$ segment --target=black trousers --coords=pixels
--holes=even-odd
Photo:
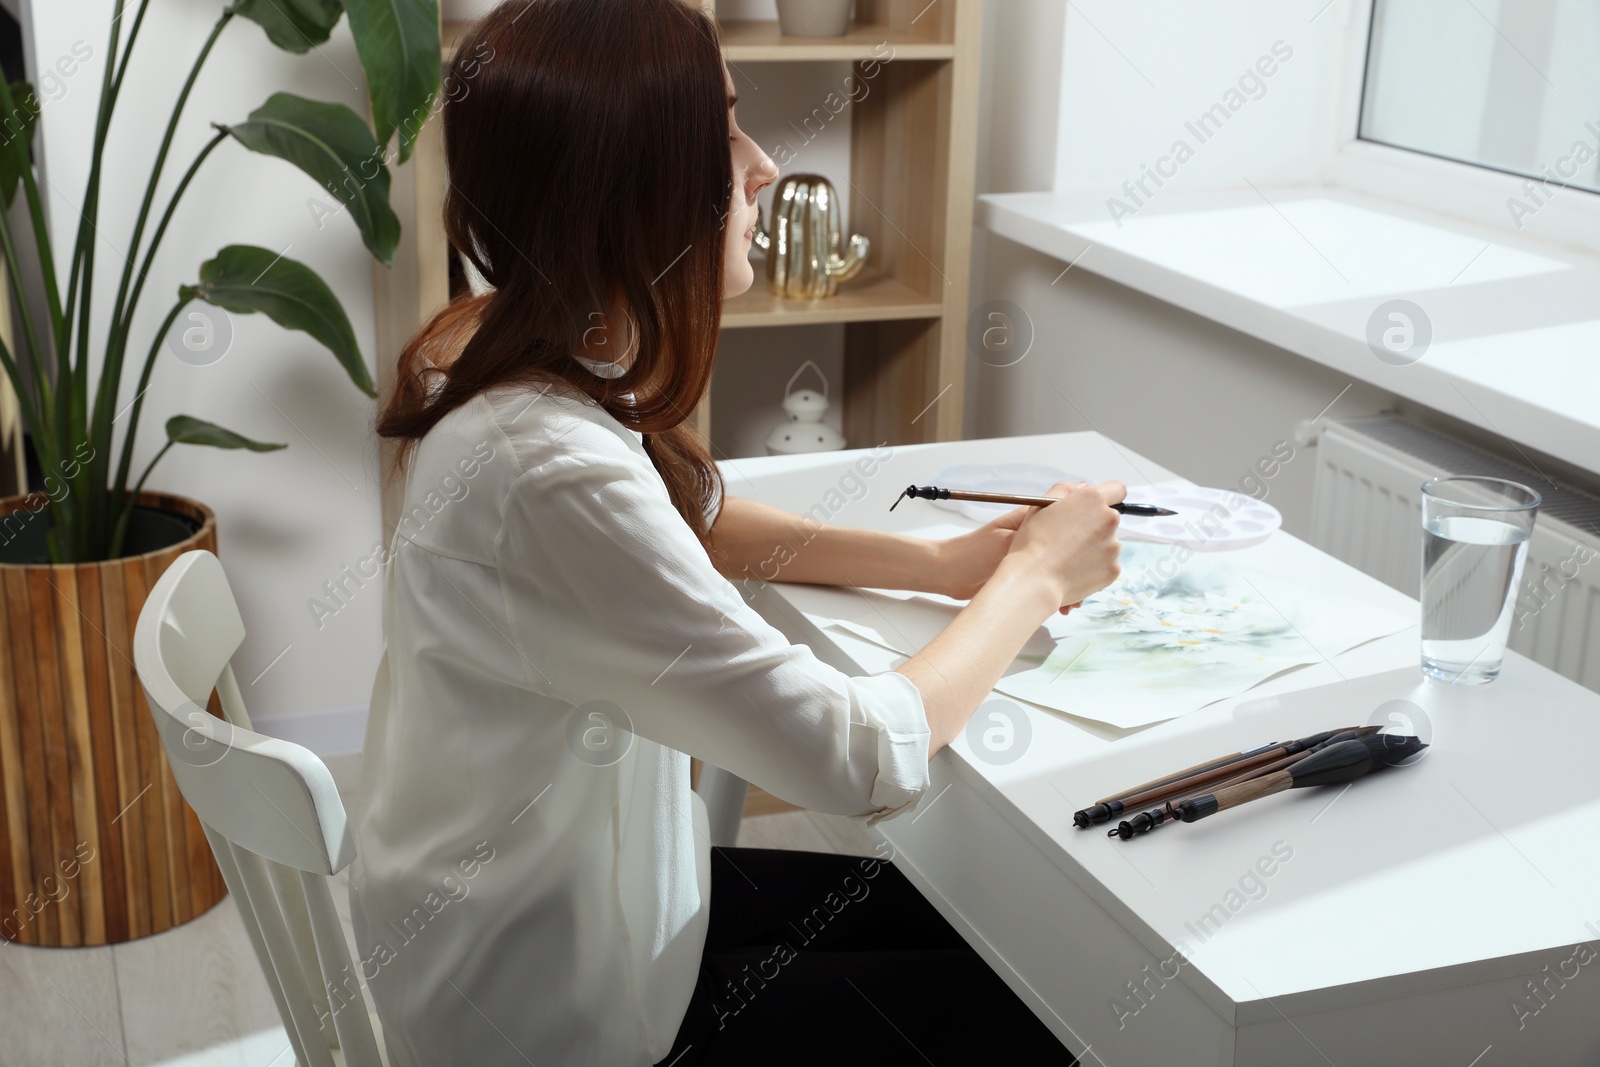
[[[705,1067],[804,1064],[940,1067],[1004,1062],[1074,1067],[1078,1062],[890,862],[881,859],[783,850],[730,848],[712,850],[712,889],[708,936],[697,985],[673,1049],[658,1067]]]

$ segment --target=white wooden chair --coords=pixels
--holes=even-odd
[[[353,964],[328,886],[328,877],[344,869],[357,855],[346,812],[327,766],[305,747],[253,732],[230,662],[246,631],[219,559],[207,550],[182,553],[156,582],[141,611],[134,636],[135,665],[180,790],[197,813],[240,912],[300,1064],[309,1067],[387,1067],[379,1024],[369,1013],[359,970]],[[211,716],[204,708],[215,687],[228,721]]]

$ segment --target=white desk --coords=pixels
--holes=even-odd
[[[876,826],[903,871],[1084,1063],[1121,1067],[1176,1065],[1402,1065],[1588,1067],[1600,1064],[1600,957],[1593,950],[1600,934],[1600,696],[1510,652],[1499,680],[1484,687],[1448,687],[1422,681],[1415,626],[1171,721],[1128,733],[1022,704],[1032,736],[1020,760],[996,767],[959,739],[931,762],[932,786],[917,808]],[[1295,790],[1195,824],[1167,826],[1127,844],[1072,827],[1071,812],[1117,789],[1231,750],[1369,720],[1381,704],[1397,697],[1426,709],[1434,744],[1417,764],[1385,771],[1348,789]],[[926,484],[947,464],[1025,459],[1132,485],[1176,476],[1093,432],[897,447],[860,492],[843,473],[865,451],[723,462],[729,492],[801,512],[823,502],[836,524],[903,531],[961,518],[920,500],[887,507],[908,483]],[[934,607],[855,590],[751,582],[746,594],[773,624],[851,674],[890,670],[904,658],[863,640],[818,628],[809,616],[857,617],[880,628]],[[1416,602],[1281,531],[1247,553],[1252,566],[1295,566],[1339,576],[1352,596],[1414,614]]]

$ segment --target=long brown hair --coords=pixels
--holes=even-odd
[[[705,511],[723,481],[698,434],[686,422],[708,387],[720,324],[725,224],[732,192],[727,94],[715,21],[682,0],[506,0],[479,20],[459,44],[444,84],[442,118],[448,179],[443,211],[447,239],[494,288],[482,295],[461,295],[431,316],[401,350],[395,385],[375,427],[380,437],[400,439],[391,477],[403,468],[412,448],[442,417],[480,393],[506,383],[562,383],[594,399],[620,422],[638,431],[674,505],[714,559]],[[586,331],[601,323],[614,298],[626,309],[638,346],[626,374],[600,378],[575,361]],[[431,397],[427,356],[468,326],[473,332]]]

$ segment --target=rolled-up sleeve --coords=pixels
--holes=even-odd
[[[576,706],[602,700],[622,710],[624,728],[728,770],[797,805],[829,813],[881,816],[914,803],[927,788],[930,735],[920,690],[899,672],[850,677],[789,640],[746,603],[732,583],[714,568],[647,460],[597,436],[593,451],[577,447],[521,472],[506,496],[494,545],[510,638],[528,665],[529,686]],[[569,445],[579,446],[585,434],[609,432],[588,424],[575,427]]]

